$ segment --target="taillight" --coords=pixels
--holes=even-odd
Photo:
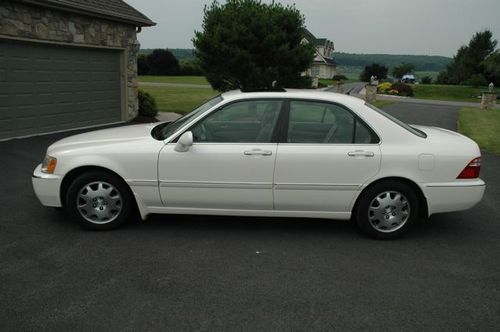
[[[478,178],[480,173],[481,159],[480,157],[473,159],[462,171],[458,176],[457,179],[469,179]]]

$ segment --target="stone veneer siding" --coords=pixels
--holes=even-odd
[[[100,46],[126,49],[127,91],[127,120],[131,120],[138,115],[137,80],[137,56],[140,46],[137,40],[135,26],[103,19],[60,11],[42,7],[21,4],[13,1],[2,1],[0,3],[0,38],[4,36],[35,40],[82,45]]]

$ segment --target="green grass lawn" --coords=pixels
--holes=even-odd
[[[480,103],[480,98],[476,98],[473,96],[480,96],[481,92],[488,89],[484,87],[475,88],[470,86],[455,85],[417,84],[413,84],[412,87],[414,91],[414,98],[425,99],[440,100],[453,101],[476,102]]]
[[[204,76],[139,76],[138,78],[140,83],[141,82],[166,83],[192,84],[202,84],[204,85],[209,84]]]
[[[481,149],[498,154],[500,154],[500,137],[499,133],[500,129],[500,109],[484,110],[477,108],[463,108],[459,111],[458,118],[458,128],[461,133],[471,138],[477,142]]]
[[[155,98],[160,112],[173,112],[183,114],[189,112],[209,99],[217,95],[219,93],[215,90],[204,88],[167,87],[139,87],[144,91],[150,93]]]

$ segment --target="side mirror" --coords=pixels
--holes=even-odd
[[[186,131],[188,132],[183,133],[178,140],[174,149],[175,151],[180,152],[187,152],[189,149],[193,144],[193,136],[191,131]]]

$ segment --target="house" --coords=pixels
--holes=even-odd
[[[121,0],[1,0],[0,5],[0,140],[121,122],[134,118],[138,112],[136,59],[139,47],[136,35],[142,28],[155,25],[151,20]]]
[[[322,38],[316,38],[310,31],[306,29],[304,38],[302,42],[307,42],[312,44],[316,46],[316,51],[312,66],[307,72],[308,75],[314,78],[330,79],[337,74],[336,69],[336,64],[333,58],[334,47],[334,43],[328,39]]]

